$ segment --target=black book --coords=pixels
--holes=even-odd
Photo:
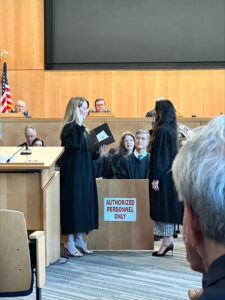
[[[101,145],[108,145],[114,142],[115,141],[113,136],[107,123],[105,123],[97,127],[90,131],[90,136],[91,142],[89,147],[88,148],[88,149],[91,153],[97,151]]]

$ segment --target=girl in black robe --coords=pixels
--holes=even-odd
[[[67,235],[67,240],[63,247],[69,255],[79,257],[83,253],[89,254],[93,252],[86,249],[87,247],[83,240],[83,233],[94,229],[98,229],[98,203],[96,183],[93,169],[92,154],[88,151],[89,139],[89,135],[82,121],[86,118],[88,111],[89,103],[85,98],[79,97],[71,98],[67,106],[64,118],[64,126],[61,135],[61,144],[66,148],[60,160],[60,191],[61,213],[61,219],[62,233]],[[95,154],[93,158],[98,158],[99,154]],[[75,234],[76,238],[74,241],[74,235]],[[80,248],[81,252],[78,251]]]
[[[134,144],[135,138],[132,132],[124,132],[121,137],[120,140],[119,146],[117,151],[116,151],[111,155],[108,156],[104,168],[104,178],[117,178],[117,169],[119,166],[119,162],[121,158],[133,152],[134,150]]]
[[[157,235],[163,236],[162,245],[158,251],[153,252],[153,256],[163,256],[169,251],[173,251],[173,244],[171,241],[171,237],[173,234],[175,223],[181,224],[182,220],[182,205],[178,200],[178,196],[173,182],[171,169],[172,163],[177,153],[177,129],[175,109],[172,103],[168,99],[156,101],[155,112],[156,110],[156,123],[151,137],[150,144],[151,153],[149,185],[150,201],[150,216],[155,221],[154,230],[154,234]]]

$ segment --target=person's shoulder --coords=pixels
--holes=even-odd
[[[168,133],[169,129],[165,123],[162,124],[158,127],[157,132],[156,132],[158,136],[163,135]]]
[[[91,113],[95,113],[97,111],[95,110],[97,109],[93,108],[89,110],[88,113],[88,114]]]
[[[66,123],[63,128],[63,133],[68,133],[72,131],[76,126],[75,122],[69,122],[71,123]]]
[[[18,146],[18,147],[22,147],[27,145],[27,142],[25,142],[19,145]]]
[[[143,158],[148,159],[152,156],[151,155],[148,151],[147,154],[147,155]]]
[[[32,118],[29,112],[27,111],[29,110],[25,110],[24,112],[24,116],[28,118]]]
[[[145,117],[153,117],[154,113],[154,109],[151,110],[147,112]]]
[[[105,111],[107,113],[111,113],[111,111],[110,110],[106,108]]]
[[[137,159],[133,152],[128,154],[127,154],[123,156],[124,161],[129,162],[133,161],[133,160]]]
[[[166,122],[162,124],[161,124],[159,128],[158,129],[159,132],[164,133],[171,133],[176,132],[176,126]]]

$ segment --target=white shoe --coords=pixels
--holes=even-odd
[[[75,247],[76,247],[82,252],[85,254],[93,254],[93,251],[92,250],[88,250],[87,247],[86,243],[84,243],[83,239],[77,238],[76,239],[74,242]]]
[[[82,253],[75,247],[74,242],[68,242],[68,241],[64,243],[64,255],[66,255],[74,257],[79,257],[83,256],[83,253]]]

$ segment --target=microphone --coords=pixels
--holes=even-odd
[[[27,143],[26,144],[26,148],[22,151],[21,151],[20,155],[31,155],[32,153]]]
[[[13,154],[10,158],[5,161],[8,163],[9,163],[12,158],[20,151],[25,147],[25,145],[22,147],[18,149],[20,150],[18,150],[14,153]]]

